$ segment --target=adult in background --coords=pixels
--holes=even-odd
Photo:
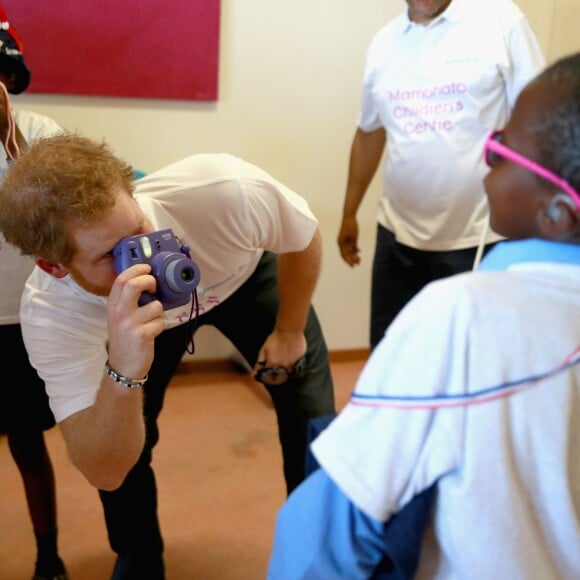
[[[362,103],[358,124],[351,147],[348,175],[338,242],[342,259],[352,267],[360,263],[359,228],[356,215],[379,164],[383,157],[382,195],[377,208],[377,230],[372,275],[370,344],[374,348],[398,312],[428,282],[472,268],[487,225],[488,208],[482,183],[486,168],[480,152],[489,131],[504,126],[520,89],[546,64],[539,45],[525,17],[511,0],[407,0],[407,9],[397,18],[379,30],[368,47],[362,87]],[[492,229],[485,238],[485,252],[502,237]]]

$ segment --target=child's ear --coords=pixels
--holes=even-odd
[[[35,260],[36,265],[44,271],[49,274],[57,278],[63,278],[69,273],[67,268],[65,268],[62,264],[58,263],[53,263],[43,258],[37,257]]]
[[[541,212],[539,222],[542,230],[548,238],[558,240],[566,239],[570,233],[575,233],[579,220],[579,213],[574,203],[566,193],[558,192],[551,198]]]

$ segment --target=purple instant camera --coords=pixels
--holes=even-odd
[[[151,265],[151,274],[156,278],[157,286],[155,294],[143,293],[139,300],[139,304],[143,305],[158,299],[162,304],[165,311],[188,303],[200,280],[200,272],[196,263],[190,258],[188,245],[181,245],[170,228],[158,231],[127,237],[121,240],[114,248],[114,267],[117,274],[135,264],[146,263]]]

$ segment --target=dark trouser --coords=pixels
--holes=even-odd
[[[157,496],[155,479],[151,466],[152,450],[159,438],[157,418],[162,408],[166,389],[185,352],[192,329],[212,324],[229,339],[251,366],[255,364],[260,348],[274,327],[278,307],[277,268],[276,255],[265,253],[252,277],[227,300],[194,321],[162,333],[155,342],[155,357],[144,392],[144,413],[147,433],[145,447],[138,462],[129,473],[121,487],[112,492],[100,491],[111,547],[119,555],[113,576],[115,580],[142,579],[161,580],[164,576],[163,557],[163,543],[157,516]],[[292,380],[283,385],[268,388],[277,416],[287,492],[291,491],[304,479],[308,424],[310,419],[335,412],[334,393],[327,348],[316,314],[311,307],[305,332],[308,346],[307,355],[307,371],[304,378]]]
[[[372,273],[370,342],[372,350],[377,346],[390,324],[406,304],[425,286],[432,281],[470,270],[472,269],[477,251],[477,247],[450,251],[427,251],[415,249],[396,242],[394,234],[378,224]],[[484,249],[485,255],[495,244],[487,244]]]
[[[42,433],[55,425],[55,419],[50,409],[44,383],[30,363],[22,336],[20,324],[11,324],[9,325],[0,325],[0,344],[12,347],[9,358],[5,359],[7,365],[9,360],[10,369],[18,379],[19,384],[27,386],[24,388],[10,387],[6,386],[0,390],[0,433],[15,434],[25,438],[32,433]]]

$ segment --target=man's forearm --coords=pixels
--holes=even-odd
[[[384,151],[386,140],[386,133],[383,128],[369,133],[357,128],[351,147],[346,192],[343,207],[343,217],[354,217],[364,197],[368,187],[378,167]]]
[[[276,330],[282,332],[288,332],[304,331],[312,298],[320,274],[322,255],[322,237],[318,228],[306,250],[279,255],[278,260],[279,282],[279,308],[276,326]]]
[[[104,376],[94,405],[74,414],[60,423],[60,427],[68,448],[69,455],[73,463],[83,474],[91,484],[100,489],[107,490],[117,489],[139,457],[143,448],[145,439],[145,430],[143,418],[143,396],[141,388],[129,389],[118,384],[108,377]]]

